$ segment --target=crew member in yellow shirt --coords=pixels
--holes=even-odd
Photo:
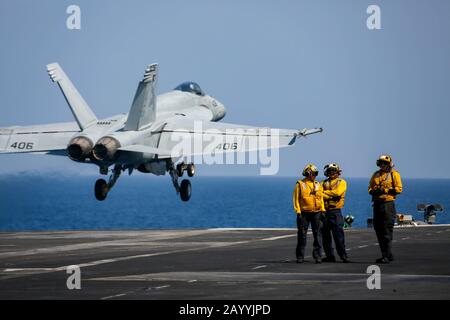
[[[321,263],[322,247],[322,215],[325,210],[323,198],[323,192],[321,184],[317,181],[315,181],[319,172],[316,166],[312,164],[308,164],[304,169],[302,174],[305,178],[302,180],[298,180],[293,195],[293,203],[294,209],[297,215],[297,224],[298,234],[296,251],[297,263],[304,263],[304,254],[307,238],[307,233],[310,223],[313,233],[314,240],[313,245],[313,257],[316,263]]]
[[[392,252],[393,229],[396,215],[395,200],[397,195],[403,191],[401,176],[397,171],[393,169],[394,165],[391,156],[387,155],[381,155],[377,161],[377,166],[381,169],[374,173],[369,183],[368,192],[372,196],[373,206],[373,224],[378,240],[379,245],[383,256],[375,261],[379,263],[387,264],[394,260]]]
[[[337,252],[342,261],[345,263],[349,262],[345,247],[344,227],[344,220],[341,211],[344,205],[345,197],[347,186],[346,181],[340,177],[341,173],[340,167],[335,163],[329,163],[324,168],[324,174],[327,178],[322,182],[324,203],[326,210],[323,225],[322,235],[323,239],[323,246],[326,257],[321,261],[326,262],[336,262],[332,241],[334,240]]]

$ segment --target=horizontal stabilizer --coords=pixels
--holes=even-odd
[[[52,81],[57,83],[63,94],[81,130],[83,130],[88,127],[94,124],[98,121],[95,115],[91,109],[72,83],[58,63],[54,63],[47,65],[47,70],[50,77]]]

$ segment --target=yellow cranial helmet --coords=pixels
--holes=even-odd
[[[339,175],[341,172],[341,170],[338,164],[334,163],[330,163],[326,165],[325,164],[324,171],[324,175],[327,176],[331,175],[332,173],[337,172]]]
[[[386,163],[391,167],[393,167],[393,164],[392,157],[388,155],[381,155],[377,161],[376,164],[377,166],[381,166],[382,163]]]
[[[303,176],[309,176],[309,173],[311,173],[316,176],[318,175],[319,171],[317,167],[313,164],[308,164],[304,169],[302,173]]]

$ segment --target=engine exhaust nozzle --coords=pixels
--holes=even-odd
[[[96,160],[101,161],[111,161],[115,159],[117,154],[117,151],[120,147],[121,146],[119,142],[115,139],[107,136],[102,138],[98,140],[92,151],[93,156]]]
[[[83,161],[90,156],[91,152],[93,148],[93,143],[89,138],[82,136],[78,137],[75,137],[70,141],[66,150],[68,155],[71,160],[78,161]]]

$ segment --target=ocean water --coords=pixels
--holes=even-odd
[[[196,177],[191,180],[193,187],[193,194],[190,202],[183,202],[177,197],[168,176],[158,177],[148,175],[122,176],[105,201],[100,203],[94,198],[93,187],[97,177],[88,176],[76,177],[49,177],[24,175],[0,176],[0,231],[51,230],[149,229],[209,228],[222,227],[270,227],[291,228],[295,227],[295,215],[292,208],[291,199],[296,179],[283,177]],[[413,215],[416,220],[422,220],[424,215],[415,211],[418,203],[441,203],[446,208],[450,208],[450,180],[404,179],[404,193],[397,198],[397,211]],[[372,208],[367,189],[368,179],[348,179],[348,189],[344,214],[351,214],[355,217],[354,228],[365,228],[367,219],[372,216]],[[437,223],[450,223],[450,215],[445,212],[437,214]]]

